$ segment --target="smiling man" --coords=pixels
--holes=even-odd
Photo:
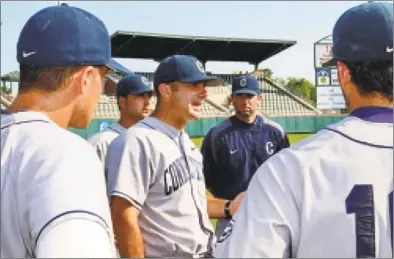
[[[215,235],[207,213],[205,185],[202,169],[202,155],[184,130],[187,123],[201,117],[203,100],[208,96],[204,84],[217,79],[212,76],[207,76],[199,60],[191,56],[175,55],[162,60],[155,73],[154,86],[157,96],[157,107],[151,116],[141,121],[119,137],[110,145],[107,157],[108,177],[111,199],[111,208],[115,232],[121,257],[131,258],[154,257],[208,257],[212,256],[215,243]]]
[[[231,100],[237,113],[233,116],[211,129],[204,140],[201,150],[204,158],[204,171],[206,186],[213,196],[210,196],[208,200],[208,209],[210,217],[219,219],[217,223],[216,235],[219,237],[223,232],[225,227],[234,214],[253,175],[259,166],[271,156],[284,148],[289,147],[289,142],[287,136],[280,125],[266,118],[261,117],[257,113],[257,105],[262,99],[259,81],[252,76],[242,75],[234,79],[232,83],[232,91]]]

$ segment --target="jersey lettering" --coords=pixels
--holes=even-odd
[[[184,159],[180,157],[173,162],[164,172],[164,191],[166,195],[170,195],[178,190],[184,185],[191,180],[196,180],[204,182],[204,177],[202,173],[202,164],[194,159],[188,156],[188,161],[190,165],[190,173]]]
[[[346,200],[346,208],[348,214],[355,213],[356,239],[356,257],[359,258],[371,257],[375,257],[375,233],[374,202],[373,185],[355,185],[350,192]],[[392,208],[392,203],[393,191],[388,196],[389,208],[389,212],[391,231],[391,244],[393,235],[392,230],[393,215]]]
[[[272,142],[268,141],[266,144],[266,148],[267,154],[272,155],[274,152],[274,146]]]

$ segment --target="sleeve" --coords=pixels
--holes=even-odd
[[[290,144],[287,133],[285,132],[283,128],[280,127],[278,130],[278,133],[276,138],[277,140],[276,153],[282,150],[283,149],[290,147]]]
[[[287,133],[284,133],[284,135],[282,139],[281,140],[281,149],[287,148],[290,147],[290,143]]]
[[[203,170],[205,181],[206,186],[208,190],[211,189],[213,184],[212,181],[213,176],[214,172],[214,168],[215,160],[213,146],[214,148],[212,137],[212,130],[208,132],[208,133],[204,139],[201,147],[201,151],[203,158]]]
[[[215,253],[215,257],[220,258],[286,258],[292,256],[292,249],[297,246],[298,242],[299,228],[299,212],[297,202],[286,181],[285,175],[288,175],[289,168],[293,168],[285,155],[281,152],[268,160],[258,169],[252,179],[244,198],[238,210],[226,228],[224,233],[218,240]],[[289,178],[299,184],[293,176]]]
[[[102,229],[101,223],[83,219],[69,219],[55,226],[42,235],[36,247],[36,257],[39,258],[112,258],[116,257],[116,249],[111,244],[111,237],[106,233]]]
[[[151,160],[150,160],[149,156],[153,155],[148,149],[143,140],[137,137],[134,131],[131,130],[124,134],[123,134],[110,144],[106,160],[108,183],[108,192],[110,196],[117,196],[125,199],[131,203],[135,207],[140,210],[142,209],[144,203],[150,187],[154,179]]]
[[[36,176],[29,190],[28,209],[28,217],[31,235],[33,243],[33,251],[36,251],[37,245],[41,240],[40,239],[48,233],[56,226],[60,226],[69,220],[78,219],[83,219],[87,222],[94,222],[100,226],[96,227],[98,233],[103,236],[107,237],[106,246],[114,249],[113,232],[108,200],[106,194],[105,182],[101,164],[93,148],[83,140],[78,139],[78,143],[74,141],[76,139],[68,139],[58,144],[63,146],[55,151],[49,149],[47,153],[37,152],[29,163],[30,167],[25,170],[36,171]],[[82,232],[74,228],[70,228],[68,235],[57,235],[56,241],[63,250],[69,247],[69,236],[75,236],[80,235],[80,238],[88,240],[92,235],[88,232]],[[96,243],[94,239],[91,239],[91,246],[98,246],[103,245],[101,241]],[[77,250],[74,255],[78,257],[84,257],[81,250]],[[46,248],[39,251],[44,254],[47,252]]]

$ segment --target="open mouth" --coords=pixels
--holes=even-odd
[[[194,103],[193,101],[191,105],[194,107],[199,108],[202,106],[202,102],[196,101]]]

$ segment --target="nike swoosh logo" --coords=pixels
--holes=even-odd
[[[393,52],[393,48],[386,47],[386,52],[388,53]]]
[[[22,54],[24,58],[28,58],[27,57],[36,53],[36,51],[32,51],[34,52],[27,52],[29,53],[23,52]]]
[[[231,149],[230,154],[233,154],[237,152],[239,150],[232,150]]]

